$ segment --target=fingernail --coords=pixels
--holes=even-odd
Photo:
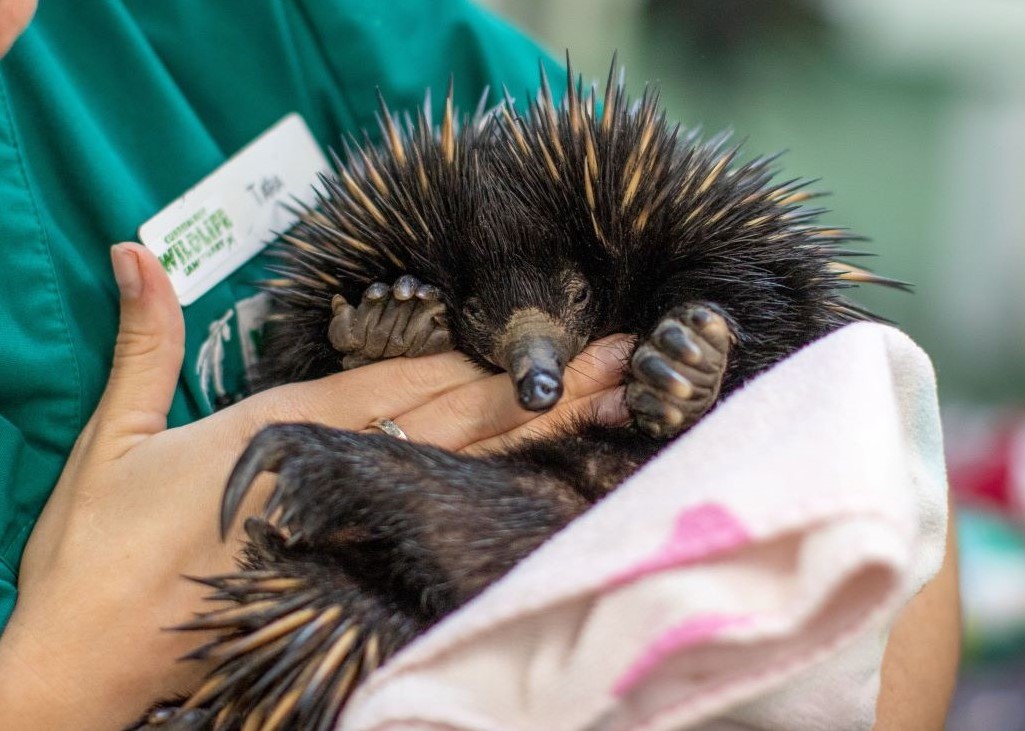
[[[129,247],[123,244],[119,244],[111,247],[111,259],[115,279],[122,297],[130,299],[138,298],[142,291],[142,279],[139,267],[139,261],[135,252]]]

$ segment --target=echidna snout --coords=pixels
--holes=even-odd
[[[562,371],[561,366],[553,356],[555,350],[554,344],[546,339],[538,338],[527,344],[526,352],[513,364],[517,371],[523,371],[523,376],[515,379],[516,392],[521,406],[531,411],[544,411],[555,405],[563,393]]]
[[[514,312],[496,340],[495,362],[508,371],[513,381],[518,401],[523,408],[534,411],[544,411],[554,406],[564,393],[563,376],[566,363],[582,349],[584,343],[548,314],[536,308],[525,308]]]

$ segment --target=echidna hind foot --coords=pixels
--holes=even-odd
[[[332,729],[351,693],[374,669],[444,616],[471,599],[589,506],[587,501],[566,486],[542,475],[525,475],[513,465],[459,455],[374,433],[355,433],[313,424],[278,424],[263,429],[248,446],[230,477],[222,510],[222,532],[230,526],[255,478],[263,471],[275,472],[276,484],[261,516],[245,521],[248,543],[243,569],[234,574],[196,580],[215,589],[210,598],[231,604],[202,614],[177,629],[215,631],[218,637],[187,657],[217,663],[202,685],[181,704],[162,703],[136,729],[243,731],[250,729]]]
[[[400,356],[417,357],[452,350],[451,337],[445,321],[445,308],[437,288],[424,283],[409,275],[403,275],[390,286],[381,282],[372,283],[364,292],[358,304],[354,307],[340,294],[335,294],[331,301],[332,315],[327,335],[329,342],[342,356],[341,367],[347,370],[381,360]]]

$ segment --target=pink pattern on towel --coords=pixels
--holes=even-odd
[[[750,621],[750,615],[705,614],[696,616],[668,630],[650,644],[615,683],[613,691],[617,697],[621,697],[646,678],[666,659],[679,651],[705,642],[716,636],[723,629],[744,624]]]
[[[678,515],[669,540],[656,552],[612,579],[609,586],[615,586],[631,582],[649,574],[707,558],[715,554],[735,549],[748,544],[752,540],[743,524],[727,509],[717,503],[705,503],[685,510]]]

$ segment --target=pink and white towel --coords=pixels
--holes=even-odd
[[[944,551],[947,491],[933,373],[927,357],[904,334],[883,325],[857,324],[841,330],[797,353],[735,394],[602,503],[541,548],[497,584],[399,654],[360,688],[340,723],[340,731],[650,731],[691,728],[721,731],[740,729],[868,729],[872,724],[887,630],[901,608],[939,568]]]

